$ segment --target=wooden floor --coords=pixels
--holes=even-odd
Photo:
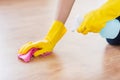
[[[120,80],[120,47],[111,46],[106,43],[105,39],[101,38],[98,34],[90,34],[86,36],[84,36],[80,34],[71,32],[70,29],[74,24],[73,19],[74,21],[74,17],[78,14],[83,15],[92,9],[96,8],[101,5],[104,1],[105,0],[90,0],[92,1],[84,0],[77,0],[72,11],[70,16],[66,24],[68,31],[67,33],[57,45],[55,48],[54,52],[52,55],[45,57],[39,57],[35,58],[29,63],[25,63],[21,61],[17,58],[17,52],[21,45],[22,45],[28,41],[35,41],[39,40],[43,38],[47,32],[51,24],[54,19],[54,16],[56,11],[57,1],[59,0],[0,0],[0,54],[0,80]]]

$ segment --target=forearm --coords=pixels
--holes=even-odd
[[[102,15],[103,16],[103,20],[100,20],[105,22],[105,23],[110,20],[114,19],[119,16],[120,16],[120,3],[119,5],[120,1],[120,0],[109,0],[94,12],[97,14],[94,14],[98,17],[95,17],[100,19],[102,17],[98,15]]]
[[[55,20],[61,21],[63,24],[65,23],[69,15],[75,0],[59,0],[59,2],[58,9],[56,10],[58,10],[56,16]]]

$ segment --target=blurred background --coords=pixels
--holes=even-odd
[[[75,33],[70,31],[70,28],[74,26],[74,20],[77,15],[83,16],[88,12],[99,7],[100,6],[106,1],[104,0],[76,0],[70,15],[66,23],[68,30],[66,34],[62,39],[56,46],[53,54],[49,56],[45,57],[37,57],[33,59],[32,59],[30,63],[25,63],[18,59],[17,56],[17,52],[20,47],[25,43],[29,41],[36,41],[42,39],[46,34],[51,24],[54,19],[56,13],[58,2],[60,0],[0,0],[0,53],[0,80],[120,80],[120,68],[119,64],[120,60],[120,47],[118,46],[112,46],[108,45],[106,41],[98,34],[90,34],[85,36],[81,34]]]

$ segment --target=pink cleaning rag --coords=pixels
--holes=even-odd
[[[29,62],[33,56],[33,54],[37,51],[41,49],[38,48],[31,48],[29,52],[26,54],[18,54],[18,58],[24,61],[25,62]],[[42,57],[50,55],[52,52],[46,52],[46,53],[39,55],[42,56],[44,56]]]
[[[40,49],[37,48],[34,48],[30,49],[30,51],[26,54],[18,54],[18,58],[23,60],[25,62],[29,62],[31,59],[34,53],[38,50]]]

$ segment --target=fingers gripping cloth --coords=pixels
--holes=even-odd
[[[29,62],[31,59],[34,53],[38,50],[40,49],[37,48],[34,48],[30,49],[30,51],[26,54],[18,54],[18,58],[24,61],[25,62]]]
[[[54,22],[51,27],[44,39],[36,42],[31,42],[27,43],[21,47],[21,49],[17,52],[19,52],[18,57],[19,58],[26,62],[29,62],[33,55],[34,57],[41,56],[45,56],[51,54],[51,53],[53,50],[58,41],[60,40],[65,33],[66,31],[66,29],[63,23],[59,21],[54,21]]]
[[[18,58],[24,61],[25,62],[29,62],[33,56],[35,52],[39,50],[39,48],[34,48],[30,49],[30,51],[26,54],[18,54]],[[53,52],[46,52],[46,53],[39,55],[42,56],[47,56],[51,54]]]

